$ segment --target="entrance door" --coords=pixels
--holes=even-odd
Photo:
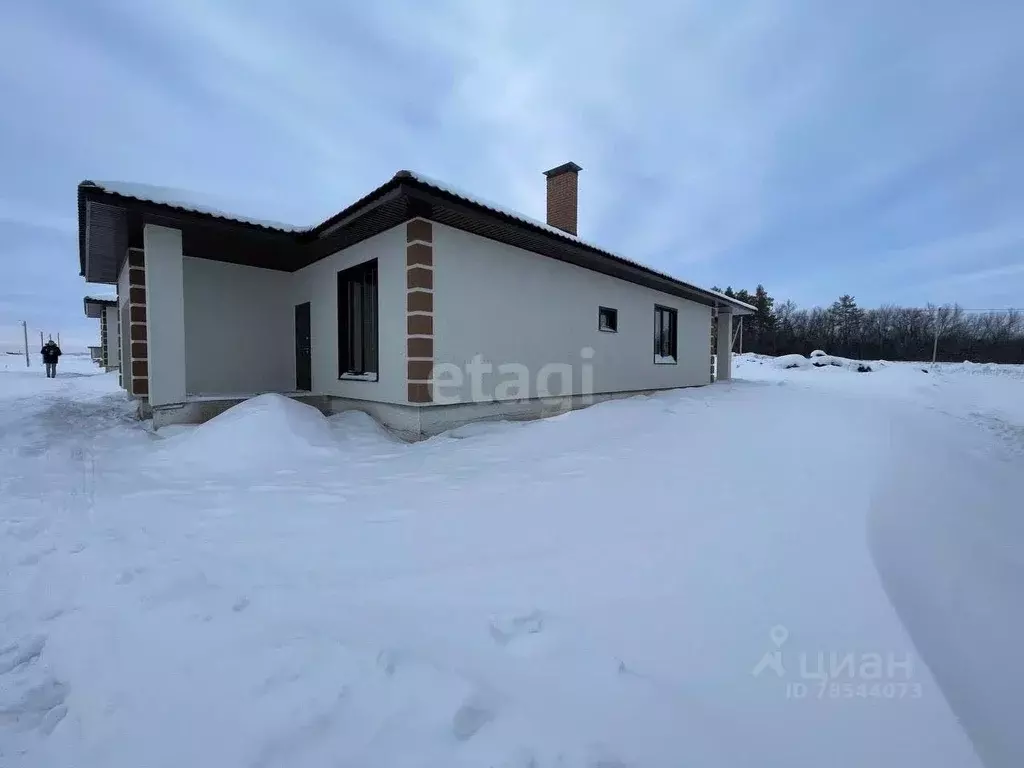
[[[311,391],[311,333],[310,302],[295,305],[295,353],[296,375],[296,391]]]

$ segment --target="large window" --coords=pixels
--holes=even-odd
[[[655,306],[654,345],[654,363],[659,364],[675,364],[677,360],[677,313],[675,309],[661,306]]]
[[[339,376],[356,376],[375,377],[378,371],[378,272],[376,260],[372,260],[338,273]]]

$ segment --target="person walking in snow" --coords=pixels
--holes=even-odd
[[[55,378],[58,360],[62,353],[58,345],[50,338],[41,349],[41,354],[44,364],[47,378]]]

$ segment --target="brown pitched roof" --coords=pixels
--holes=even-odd
[[[504,207],[472,196],[440,181],[408,171],[399,171],[388,181],[317,226],[300,227],[235,216],[197,202],[174,190],[107,182],[82,182],[78,187],[80,272],[90,282],[115,283],[127,247],[141,247],[142,225],[148,221],[182,229],[186,253],[217,253],[222,260],[291,272],[414,217],[421,217],[709,306],[730,307],[744,313],[754,309],[748,304],[681,280]]]

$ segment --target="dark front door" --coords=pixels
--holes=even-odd
[[[296,372],[296,391],[311,391],[311,336],[310,303],[306,302],[295,306],[295,350]]]

